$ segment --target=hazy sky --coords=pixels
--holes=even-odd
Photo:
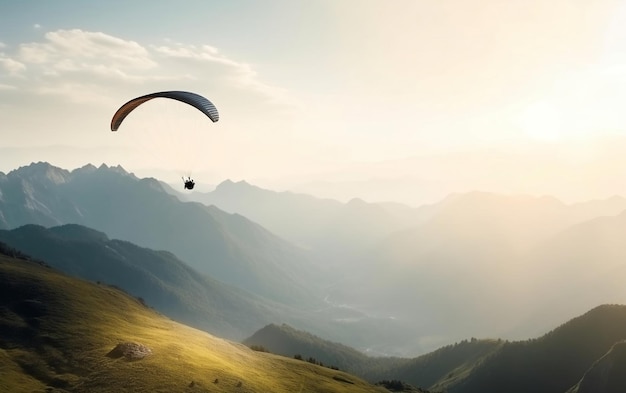
[[[226,179],[245,180],[267,188],[299,190],[338,198],[361,197],[367,200],[394,199],[415,205],[435,200],[449,193],[479,189],[509,193],[552,194],[569,202],[626,193],[626,9],[626,1],[593,0],[357,0],[101,1],[0,1],[0,171],[6,172],[34,161],[48,161],[69,170],[90,163],[120,165],[137,174],[172,181],[190,172],[203,187]],[[207,96],[220,110],[220,121],[213,124],[196,111],[170,100],[154,100],[128,117],[117,134],[108,130],[114,110],[132,97],[162,90],[189,90]]]

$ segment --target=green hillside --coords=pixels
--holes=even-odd
[[[142,305],[138,300],[112,287],[94,284],[65,276],[45,265],[0,255],[0,391],[21,392],[236,392],[385,392],[382,388],[373,386],[349,374],[294,359],[253,351],[243,345],[224,340],[167,319]],[[112,352],[117,345],[126,341],[148,347],[151,353],[140,360],[129,360]]]

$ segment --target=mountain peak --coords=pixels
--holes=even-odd
[[[252,185],[244,180],[237,181],[235,182],[229,179],[223,181],[215,188],[214,192],[221,193],[225,193],[240,192],[246,190],[257,190],[261,189]]]
[[[77,173],[92,173],[98,169],[92,164],[90,163],[88,164],[87,164],[82,167],[76,169],[72,171],[72,174]]]
[[[230,179],[227,179],[223,181],[216,187],[219,188],[225,188],[237,186],[251,186],[249,183],[244,180],[236,181],[236,182]]]
[[[368,204],[367,202],[360,198],[352,198],[352,199],[348,201],[347,205],[354,206],[363,206]]]
[[[15,170],[10,172],[9,175],[15,175],[24,178],[31,178],[44,179],[56,184],[64,183],[68,181],[70,173],[66,170],[54,166],[46,162],[34,162],[29,165],[20,167]]]
[[[103,165],[102,163],[98,169],[99,170],[109,170],[117,173],[126,175],[131,174],[125,170],[121,165],[114,166],[110,166],[110,167],[103,163]]]

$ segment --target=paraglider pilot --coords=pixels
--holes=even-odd
[[[191,190],[194,188],[195,184],[195,183],[189,176],[186,181],[184,177],[183,176],[184,185],[184,189],[188,189]]]

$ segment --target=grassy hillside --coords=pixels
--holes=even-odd
[[[143,306],[139,301],[114,288],[90,283],[65,276],[48,267],[33,262],[0,256],[0,275],[3,284],[0,288],[0,391],[21,392],[41,392],[45,391],[70,392],[189,392],[200,391],[225,392],[385,392],[382,388],[370,385],[355,377],[344,373],[293,359],[253,351],[242,345],[230,342],[172,321]],[[138,343],[149,347],[152,353],[140,360],[129,361],[124,357],[106,356],[121,342]]]

